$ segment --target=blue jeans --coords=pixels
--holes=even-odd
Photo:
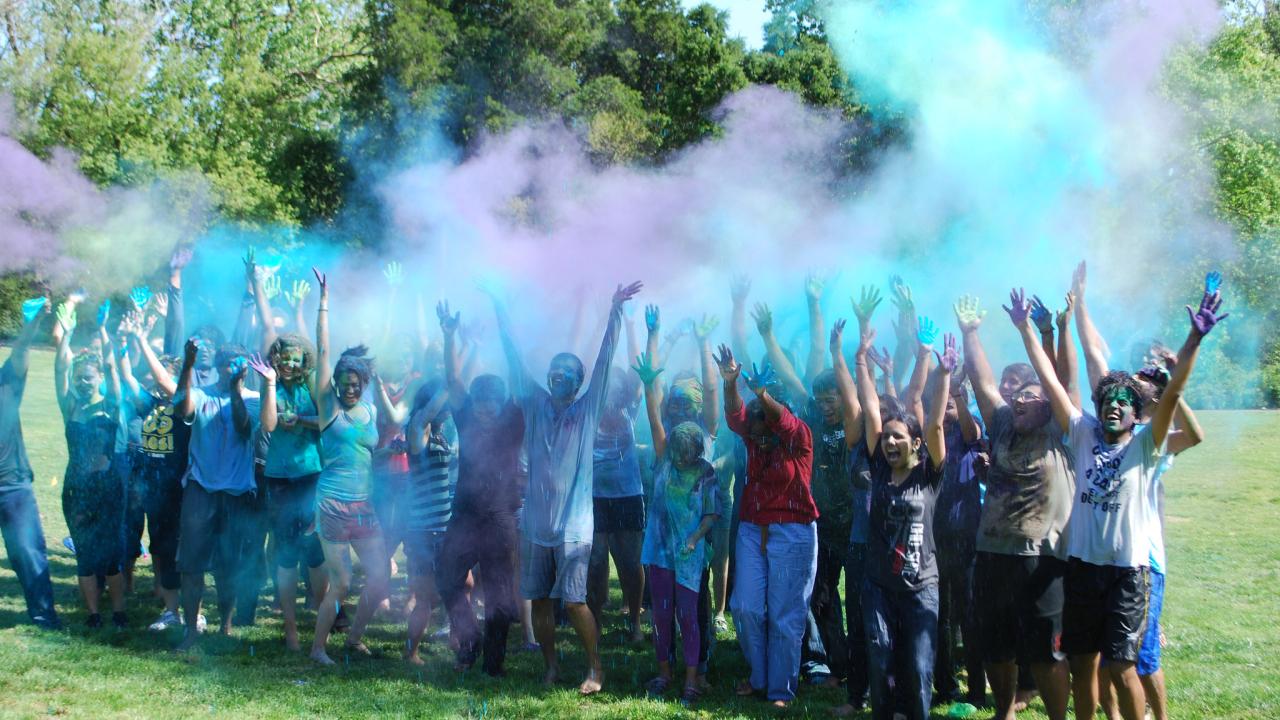
[[[40,521],[34,493],[29,482],[17,485],[0,486],[0,526],[8,558],[23,589],[29,617],[38,624],[51,624],[59,621],[55,608],[44,536]]]
[[[894,671],[897,695],[903,699],[909,720],[925,720],[929,717],[938,617],[939,597],[937,585],[930,585],[916,592],[887,590],[868,578],[863,585],[863,617],[866,634],[870,680],[872,715],[876,720],[891,720],[895,709],[894,694],[889,685],[890,670]]]
[[[753,688],[766,690],[768,699],[788,701],[794,699],[798,687],[801,647],[816,571],[816,524],[783,523],[764,526],[742,521],[739,526],[736,542],[736,566],[732,599],[732,610],[740,644],[751,670],[750,683]],[[767,530],[767,542],[762,544],[763,530]]]

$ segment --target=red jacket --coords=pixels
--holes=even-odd
[[[809,523],[815,521],[819,515],[810,490],[813,455],[812,435],[808,426],[784,408],[778,420],[771,424],[771,430],[779,437],[779,442],[773,449],[766,451],[755,445],[749,437],[745,403],[726,417],[729,428],[743,438],[747,452],[747,471],[745,488],[740,507],[740,519],[759,525],[779,523]]]

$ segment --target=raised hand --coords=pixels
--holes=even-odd
[[[700,342],[705,341],[718,326],[720,321],[717,316],[704,314],[700,322],[696,323],[693,328],[693,332],[696,338]]]
[[[154,316],[167,316],[168,308],[168,295],[165,293],[152,294],[151,303],[151,309]]]
[[[927,347],[931,347],[936,340],[940,330],[938,326],[931,320],[924,316],[920,316],[918,320],[918,326],[916,338],[920,345]]]
[[[382,277],[387,278],[387,284],[394,288],[400,286],[400,283],[404,281],[404,276],[401,271],[400,263],[393,260],[382,269]]]
[[[1045,305],[1038,295],[1033,295],[1030,308],[1030,316],[1041,334],[1047,334],[1052,332],[1053,328],[1053,314]]]
[[[185,242],[175,247],[171,254],[169,265],[171,270],[180,271],[190,262],[193,256],[193,247]]]
[[[260,354],[256,353],[248,359],[248,366],[256,372],[268,383],[275,383],[277,374],[274,368],[262,358]]]
[[[130,298],[136,310],[141,311],[146,308],[152,296],[152,291],[146,285],[134,287],[130,293]]]
[[[939,365],[948,373],[954,372],[960,363],[960,357],[956,337],[950,333],[946,333],[944,336],[943,352],[938,358]]]
[[[48,307],[48,297],[40,297],[24,300],[22,304],[22,312],[25,323],[30,323]]]
[[[660,318],[660,308],[655,304],[650,304],[645,306],[645,317],[646,327],[649,333],[657,333],[661,327]]]
[[[757,303],[752,313],[753,319],[761,336],[767,336],[772,333],[773,319],[771,311],[767,304],[761,303]]]
[[[317,280],[321,300],[327,300],[327,275],[319,271],[317,268],[313,267],[313,272]]]
[[[1065,296],[1065,308],[1056,314],[1056,325],[1061,332],[1069,325],[1074,307],[1075,297],[1072,293],[1068,292]]]
[[[237,355],[230,363],[231,380],[233,384],[242,383],[249,368],[249,359],[242,355]]]
[[[109,298],[103,301],[100,305],[97,314],[97,322],[99,326],[103,326],[107,323],[111,310],[111,302]]]
[[[185,342],[183,350],[183,359],[185,367],[193,365],[197,357],[199,348],[197,338],[191,337]]]
[[[1217,271],[1213,271],[1205,275],[1205,295],[1211,295],[1218,292],[1222,283],[1222,275]]]
[[[142,332],[142,314],[138,311],[133,311],[125,314],[118,325],[117,332],[121,335],[140,336]]]
[[[838,355],[843,352],[843,334],[846,324],[846,320],[842,318],[835,321],[830,332],[829,346],[830,350],[833,355]]]
[[[890,279],[891,300],[901,316],[914,316],[914,304],[911,291],[909,287],[900,276],[894,274]]]
[[[736,382],[742,371],[741,365],[737,363],[731,351],[727,345],[721,344],[719,347],[718,355],[714,358],[720,373],[723,380],[729,383]]]
[[[1020,328],[1026,324],[1030,314],[1030,307],[1025,296],[1025,290],[1016,288],[1010,291],[1010,306],[1002,306],[1012,321],[1015,326]]]
[[[860,332],[859,345],[858,353],[870,356],[874,351],[873,345],[876,333],[874,327],[863,327]]]
[[[458,331],[460,326],[460,311],[452,314],[449,304],[447,300],[443,300],[437,304],[436,312],[442,332],[447,335]]]
[[[618,285],[612,298],[612,305],[616,307],[620,306],[631,299],[640,292],[643,287],[643,283],[638,281],[625,286]]]
[[[731,279],[730,286],[731,297],[734,303],[744,303],[749,294],[751,287],[751,280],[749,276],[744,274],[737,274]]]
[[[753,363],[752,372],[746,375],[744,379],[752,392],[758,395],[767,390],[768,387],[777,383],[777,377],[776,373],[769,362],[765,361],[762,366],[758,367]]]
[[[268,300],[273,300],[282,293],[282,283],[278,274],[271,274],[264,278],[262,285],[263,290]]]
[[[967,379],[967,373],[962,359],[959,359],[957,366],[951,373],[950,388],[950,394],[954,397],[963,397],[965,393],[964,385]]]
[[[892,376],[895,368],[893,358],[887,347],[883,347],[878,350],[873,346],[868,346],[866,353],[868,358],[880,369],[882,373],[888,376]]]
[[[866,285],[861,288],[861,293],[858,299],[851,298],[853,310],[860,325],[868,325],[878,305],[883,301],[879,290],[873,286]]]
[[[255,256],[255,249],[250,245],[243,259],[245,270],[245,278],[247,283],[251,285],[256,281],[259,276]]]
[[[486,327],[483,322],[472,322],[474,323],[459,324],[458,330],[460,339],[464,345],[478,343],[484,335]],[[460,311],[458,315],[460,318]]]
[[[1078,299],[1083,299],[1087,284],[1087,267],[1085,261],[1081,261],[1077,266],[1072,276],[1071,294]]]
[[[304,279],[296,279],[293,282],[290,290],[285,293],[285,298],[289,305],[296,308],[302,304],[309,295],[311,291],[311,284]]]
[[[664,370],[664,368],[655,368],[650,353],[646,352],[637,356],[635,363],[632,368],[638,375],[645,387],[650,387],[658,377]]]
[[[959,328],[962,332],[978,329],[987,312],[981,309],[977,297],[965,295],[959,298],[953,307]]]
[[[806,297],[811,301],[820,301],[824,292],[826,282],[826,278],[819,274],[810,272],[806,277],[805,282],[805,289]]]
[[[1216,315],[1222,304],[1222,298],[1220,292],[1204,295],[1198,309],[1193,311],[1190,305],[1186,306],[1193,332],[1199,337],[1203,338],[1215,327],[1218,322],[1228,317],[1229,313]]]

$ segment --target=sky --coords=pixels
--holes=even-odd
[[[763,26],[768,19],[764,0],[707,0],[711,5],[729,12],[729,36],[741,36],[749,49],[758,49],[763,43]],[[701,3],[696,0],[684,0],[685,7],[692,7]]]

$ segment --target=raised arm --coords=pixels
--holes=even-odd
[[[105,320],[99,324],[98,330],[101,346],[102,365],[106,374],[106,397],[118,405],[122,399],[121,380],[118,363],[119,358],[110,334],[106,331]]]
[[[751,364],[748,333],[746,322],[746,302],[751,286],[751,279],[745,275],[735,275],[730,284],[732,307],[730,333],[730,347],[741,363]]]
[[[536,387],[536,383],[528,372],[517,344],[514,339],[510,319],[505,305],[496,289],[487,285],[481,285],[480,289],[489,297],[492,303],[501,343],[508,366],[512,397],[517,398],[517,402],[525,397]]]
[[[249,366],[262,377],[262,387],[260,399],[260,421],[263,431],[268,433],[272,432],[277,428],[278,420],[278,411],[276,397],[277,372],[260,355],[255,354],[248,361]]]
[[[944,432],[944,421],[949,393],[951,374],[959,364],[959,356],[956,338],[949,333],[944,336],[944,349],[939,359],[939,365],[935,372],[928,404],[927,420],[923,427],[925,443],[935,469],[940,469],[945,462],[947,450]]]
[[[989,426],[994,422],[996,410],[1005,405],[1003,398],[999,395],[998,386],[979,337],[978,331],[986,314],[980,307],[977,299],[968,295],[960,297],[953,307],[962,336],[965,367],[965,371],[972,386],[976,403],[983,421]]]
[[[1074,405],[1078,408],[1082,407],[1082,402],[1078,379],[1078,362],[1075,344],[1070,328],[1074,302],[1074,297],[1070,292],[1065,295],[1066,308],[1055,316],[1058,329],[1056,367],[1059,381],[1067,391]]]
[[[449,389],[441,387],[425,406],[412,413],[406,428],[406,438],[410,454],[417,455],[424,451],[428,445],[433,422],[449,400]]]
[[[1179,397],[1172,428],[1168,435],[1167,452],[1176,455],[1201,443],[1204,438],[1204,433],[1194,413],[1187,404],[1184,398]]]
[[[895,350],[893,355],[895,371],[892,382],[895,386],[901,383],[909,360],[917,349],[917,334],[915,310],[911,291],[900,276],[895,275],[890,278],[891,299],[898,312],[898,320],[894,326],[896,338]]]
[[[1057,373],[1058,370],[1054,337],[1053,314],[1038,296],[1033,295],[1031,301],[1031,318],[1039,333],[1042,348],[1053,364]],[[1060,383],[1062,380],[1061,375],[1059,375]]]
[[[1098,381],[1109,371],[1106,344],[1094,325],[1087,307],[1085,292],[1087,285],[1087,270],[1085,262],[1081,261],[1074,272],[1071,293],[1075,299],[1074,310],[1082,350],[1084,354],[1090,394],[1097,385]]]
[[[230,386],[230,391],[232,426],[242,438],[247,438],[252,432],[252,423],[243,394],[245,377],[249,367],[244,358],[237,358],[238,366],[234,368]]]
[[[184,304],[182,286],[183,270],[192,258],[193,250],[189,244],[180,244],[173,250],[170,260],[170,272],[165,304],[164,343],[163,350],[165,354],[176,357],[181,354],[185,336]]]
[[[195,408],[194,400],[191,394],[194,369],[194,364],[198,350],[197,341],[193,337],[185,342],[183,350],[183,363],[179,375],[175,397],[179,398],[175,410],[175,414],[184,421],[189,421],[194,414]]]
[[[703,405],[703,421],[705,432],[712,437],[717,435],[720,413],[720,390],[715,376],[716,366],[709,339],[710,335],[719,325],[718,317],[704,315],[701,322],[695,326],[694,333],[697,344],[701,369],[702,385],[706,394]]]
[[[260,340],[261,352],[268,352],[277,337],[274,325],[274,320],[270,307],[270,301],[264,288],[263,275],[258,270],[254,256],[254,252],[251,247],[244,259],[246,283],[252,290],[259,323],[261,327]]]
[[[71,336],[77,324],[77,314],[74,306],[67,301],[58,306],[56,314],[57,344],[54,367],[55,395],[59,407],[65,420],[70,418],[73,409],[69,394],[72,357],[70,348]]]
[[[797,398],[808,398],[808,389],[797,373],[776,339],[773,330],[773,319],[771,309],[765,304],[758,302],[752,315],[765,346],[767,360],[776,372],[787,390]]]
[[[305,302],[311,291],[311,284],[303,279],[295,279],[289,291],[284,292],[286,300],[294,312],[294,326],[298,334],[305,338],[310,339],[310,335],[303,317]]]
[[[735,359],[731,350],[726,346],[722,344],[719,349],[719,353],[716,360],[723,384],[724,396],[724,408],[726,417],[731,418],[739,413],[744,405],[737,383],[743,367]],[[732,421],[729,427],[733,427]]]
[[[634,319],[635,311],[635,306],[627,303],[624,307],[623,325],[626,343],[626,358],[633,358],[638,357],[640,353]],[[643,398],[643,387],[637,387],[637,399]]]
[[[805,285],[810,337],[809,353],[803,384],[808,387],[824,369],[826,348],[824,343],[826,339],[825,326],[821,308],[821,303],[825,287],[825,277],[812,273],[807,276]]]
[[[444,339],[444,362],[446,383],[449,393],[448,399],[453,410],[461,410],[466,400],[466,389],[463,383],[461,366],[457,345],[457,336],[460,324],[460,313],[451,313],[449,303],[445,300],[437,304],[437,316]]]
[[[11,370],[16,376],[25,377],[29,366],[29,348],[42,322],[50,313],[51,305],[47,297],[38,297],[23,302],[24,323],[13,343],[8,361]]]
[[[654,367],[652,355],[647,352],[636,357],[635,364],[632,368],[640,378],[645,398],[646,412],[650,424],[653,447],[655,457],[660,459],[664,456],[666,445],[666,431],[661,418],[661,406],[658,389],[660,385],[657,381],[659,375],[665,370],[660,367]]]
[[[384,266],[383,275],[387,285],[387,302],[384,321],[382,329],[382,344],[387,344],[392,336],[398,308],[397,298],[398,292],[403,280],[402,267],[398,261],[391,261]]]
[[[612,297],[609,312],[609,318],[604,332],[599,351],[596,357],[590,381],[584,396],[586,401],[598,417],[607,402],[608,378],[612,365],[613,358],[619,338],[623,304],[633,298],[643,287],[642,282],[635,282],[627,286],[619,285]]]
[[[964,384],[965,374],[964,365],[962,361],[957,370],[953,372],[950,382],[950,395],[956,406],[960,430],[963,441],[968,445],[978,442],[981,438],[982,431],[977,421],[970,412]]]
[[[167,396],[172,398],[177,390],[177,382],[164,367],[147,340],[141,326],[134,324],[130,324],[127,329],[133,337],[141,355],[158,388]]]
[[[906,389],[905,403],[907,411],[913,413],[923,428],[925,421],[925,413],[923,397],[933,354],[933,346],[940,329],[930,320],[923,316],[918,319],[916,340],[917,346],[914,369]]]
[[[1215,272],[1206,278],[1206,290],[1197,309],[1186,307],[1190,320],[1188,336],[1178,354],[1175,368],[1152,417],[1151,430],[1156,448],[1162,446],[1171,425],[1173,417],[1195,363],[1202,339],[1222,320],[1230,314],[1216,315],[1222,306],[1222,298],[1219,289],[1222,278]]]
[[[1030,363],[1041,381],[1041,387],[1046,394],[1059,427],[1064,432],[1068,431],[1073,415],[1078,413],[1066,391],[1058,380],[1052,365],[1039,342],[1034,328],[1030,320],[1030,309],[1023,290],[1012,290],[1010,296],[1011,305],[1004,307],[1015,327],[1021,335]]]
[[[857,387],[849,371],[843,352],[843,332],[846,324],[845,320],[841,319],[835,322],[831,331],[829,345],[836,384],[841,403],[841,412],[845,436],[846,447],[851,449],[861,441],[864,431],[862,415],[862,407],[858,399]]]
[[[864,423],[864,438],[869,452],[873,454],[877,448],[882,430],[879,398],[867,362],[867,353],[874,340],[875,330],[860,322],[860,341],[858,350],[855,356],[855,367],[857,375],[857,387]]]
[[[317,352],[316,371],[316,386],[313,400],[316,404],[319,423],[323,426],[329,417],[329,410],[328,406],[331,402],[332,392],[333,367],[330,361],[330,351],[327,276],[313,267],[319,290],[319,298],[316,327],[316,348]]]

